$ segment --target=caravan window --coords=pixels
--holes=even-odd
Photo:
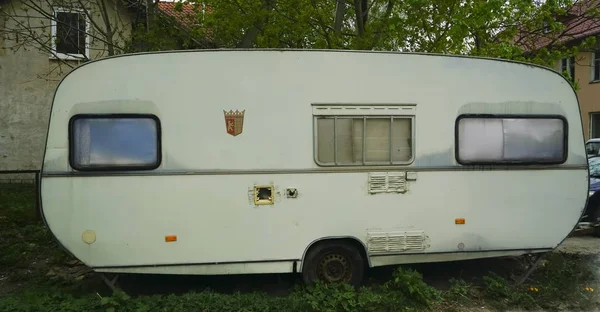
[[[456,133],[456,156],[458,162],[462,164],[499,164],[516,163],[520,164],[527,163],[563,163],[566,159],[567,142],[566,138],[567,128],[566,121],[561,117],[516,117],[512,116],[504,117],[495,117],[462,116],[457,120]]]
[[[407,164],[413,159],[412,146],[413,142],[412,117],[344,116],[316,117],[316,158],[318,163],[322,165],[362,165],[367,164],[372,165]]]
[[[155,169],[160,163],[160,127],[158,119],[153,116],[141,116],[137,115],[125,116],[76,116],[71,123],[70,154],[71,166],[77,170],[94,170]]]

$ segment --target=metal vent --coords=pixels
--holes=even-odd
[[[313,115],[356,115],[360,116],[365,115],[414,116],[416,112],[416,104],[412,103],[398,104],[375,104],[373,103],[364,105],[346,104],[337,104],[313,103]]]
[[[402,193],[406,192],[406,174],[403,172],[393,172],[391,173],[370,173],[369,176],[368,186],[368,190],[370,194],[384,193]]]
[[[367,245],[369,254],[377,254],[394,253],[408,251],[423,251],[429,247],[428,238],[423,231],[418,231],[402,232],[399,231],[395,232],[368,232]]]

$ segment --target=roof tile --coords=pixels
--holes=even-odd
[[[531,51],[536,50],[551,44],[559,43],[563,44],[573,40],[582,39],[586,37],[600,33],[600,19],[592,17],[585,13],[587,9],[600,6],[600,0],[579,0],[567,11],[568,17],[564,23],[566,30],[558,34],[544,33],[534,35],[530,35],[526,33],[517,34],[515,40],[522,49]]]
[[[184,25],[187,26],[191,26],[197,22],[198,12],[194,5],[186,2],[181,3],[182,5],[181,10],[176,9],[177,2],[173,2],[160,1],[158,4],[158,9],[164,13],[168,15],[173,17]]]

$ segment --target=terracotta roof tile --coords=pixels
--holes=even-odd
[[[600,6],[600,0],[580,0],[567,12],[568,16],[563,24],[567,27],[564,33],[554,34],[549,33],[545,34],[529,35],[525,33],[516,34],[515,42],[518,42],[522,49],[530,51],[544,47],[552,43],[565,43],[600,33],[600,19],[591,17],[585,13],[586,9]]]
[[[187,26],[192,26],[197,21],[198,15],[199,10],[192,4],[183,2],[180,10],[176,9],[177,3],[175,2],[167,2],[161,1],[157,4],[159,10],[168,15],[173,17],[184,25]]]

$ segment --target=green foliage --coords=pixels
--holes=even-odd
[[[343,284],[333,284],[329,285],[321,283],[317,283],[314,287],[309,288],[305,296],[306,301],[314,311],[325,311],[329,312],[338,311],[355,311],[359,304],[357,295],[351,285]]]
[[[109,297],[105,297],[101,298],[100,305],[106,308],[106,312],[113,312],[118,309],[127,305],[128,302],[131,297],[129,296],[125,293],[122,291],[118,290],[113,293],[113,295]]]
[[[49,258],[53,261],[62,259],[62,252],[57,252],[56,243],[41,222],[36,222],[35,217],[35,201],[36,195],[34,189],[30,185],[10,184],[5,185],[0,185],[0,252],[0,268],[26,268],[28,264],[37,259],[44,257]]]
[[[202,48],[201,44],[197,41],[195,41],[193,36],[185,26],[172,17],[164,14],[155,15],[153,22],[153,27],[148,28],[142,23],[135,24],[132,31],[130,40],[126,42],[124,52],[128,53],[157,51],[176,50]]]
[[[35,217],[35,201],[36,195],[35,190],[31,185],[23,184],[0,184],[0,219],[10,219],[11,222],[19,226],[30,224]]]
[[[99,306],[96,299],[91,295],[79,298],[76,298],[71,295],[60,292],[47,289],[42,290],[38,289],[32,289],[21,293],[17,296],[8,296],[0,300],[0,311],[23,312],[43,311],[54,312],[69,312],[92,311],[98,311]]]
[[[416,306],[422,306],[431,307],[432,304],[439,302],[442,298],[440,292],[424,282],[420,273],[414,270],[399,267],[394,272],[391,280],[387,282],[383,285],[383,289],[390,293],[394,294],[398,293],[401,295],[396,298],[408,298],[415,303]]]
[[[573,5],[573,0],[546,1],[542,4],[533,1],[513,0],[490,0],[486,1],[470,0],[448,0],[431,2],[426,0],[367,0],[368,15],[366,19],[357,17],[356,2],[346,1],[340,28],[336,28],[336,16],[337,0],[316,1],[312,0],[240,0],[236,1],[222,0],[188,0],[193,5],[205,4],[211,11],[198,17],[198,24],[192,29],[195,36],[208,39],[218,48],[253,48],[349,49],[422,52],[459,54],[507,59],[528,62],[554,68],[559,59],[577,54],[580,49],[590,47],[595,44],[595,38],[591,37],[574,45],[565,45],[562,41],[565,37],[563,20],[567,9]],[[600,16],[597,10],[589,10],[583,20]]]
[[[386,305],[385,296],[376,292],[372,289],[364,287],[356,291],[352,286],[345,284],[325,284],[319,282],[305,289],[301,289],[292,294],[292,296],[307,304],[311,311],[335,312],[338,311],[350,312],[355,311],[379,311],[381,306]]]
[[[533,293],[535,299],[539,306],[545,309],[550,309],[560,304],[565,305],[574,310],[589,310],[593,303],[592,298],[593,293],[586,291],[586,287],[596,288],[598,283],[596,279],[600,262],[596,255],[574,255],[555,253],[550,256],[541,268],[534,272],[533,276],[535,280],[523,286],[524,291]],[[538,290],[533,292],[529,290],[532,287]]]
[[[535,301],[533,297],[525,292],[513,289],[513,287],[504,279],[493,272],[490,272],[489,275],[482,277],[485,285],[485,295],[498,305],[503,306],[515,306],[528,309],[536,306]]]
[[[453,280],[451,289],[443,294],[445,302],[452,305],[459,303],[469,304],[475,301],[485,302],[489,305],[501,310],[512,309],[536,310],[540,309],[553,310],[559,307],[575,310],[590,310],[598,307],[594,300],[592,291],[585,288],[592,289],[597,285],[597,269],[600,264],[596,256],[582,256],[554,253],[549,256],[542,266],[537,269],[530,277],[529,281],[520,286],[516,286],[496,273],[490,272],[482,278],[482,285],[478,287],[461,280]]]
[[[149,28],[139,21],[145,19],[140,13],[133,16],[131,37],[125,29],[130,23],[112,25],[115,32],[109,36],[92,24],[95,36],[99,36],[99,41],[110,41],[108,54],[203,48],[285,48],[308,49],[349,49],[457,54],[517,60],[554,68],[559,59],[575,55],[579,52],[595,45],[595,37],[590,37],[580,42],[572,41],[565,43],[563,39],[569,39],[563,22],[567,17],[567,12],[578,0],[531,1],[519,0],[440,0],[436,1],[420,0],[380,0],[342,1],[345,5],[340,7],[337,0],[187,0],[175,4],[175,10],[181,13],[184,5],[193,5],[193,13],[185,18],[169,16],[163,13],[153,14]],[[583,25],[585,20],[600,17],[598,8],[587,9],[576,24]],[[25,33],[36,30],[25,26]],[[25,40],[38,45],[40,40]],[[6,30],[7,35],[19,32]],[[99,28],[107,28],[101,22]],[[574,81],[573,85],[577,90],[578,84]]]
[[[460,311],[460,308],[466,306],[480,306],[484,304],[481,299],[481,295],[476,286],[462,279],[449,278],[450,288],[442,293],[443,301],[437,305],[445,311]]]
[[[449,290],[444,293],[443,296],[446,301],[453,302],[459,302],[464,300],[468,300],[474,296],[473,285],[461,279],[451,278],[449,281],[451,286]]]
[[[39,309],[46,311],[104,311],[108,312],[123,311],[243,311],[317,311],[322,312],[397,311],[418,311],[427,307],[441,298],[436,290],[424,283],[418,273],[399,269],[394,274],[394,278],[381,287],[363,287],[357,290],[346,284],[327,284],[319,283],[306,287],[300,287],[285,297],[275,297],[259,293],[236,294],[228,295],[205,291],[197,293],[191,292],[181,295],[165,295],[143,296],[132,298],[120,291],[114,292],[112,296],[102,297],[88,295],[79,298],[59,292],[55,289],[37,289],[19,293],[0,299],[0,311],[31,311]]]

